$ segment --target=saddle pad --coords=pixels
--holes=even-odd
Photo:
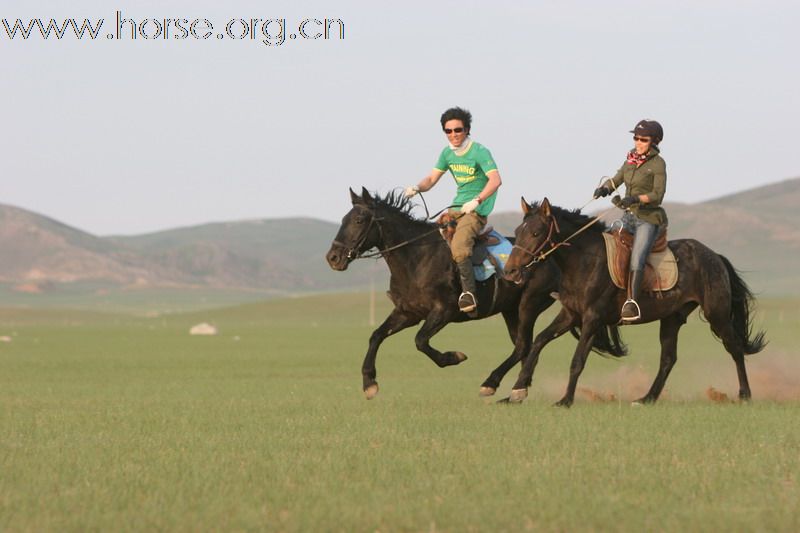
[[[480,265],[473,265],[476,281],[484,281],[488,279],[499,270],[499,274],[503,275],[503,270],[512,250],[512,244],[508,239],[492,229],[485,244],[476,245],[476,249],[481,246],[485,246],[491,258],[486,257]],[[478,250],[474,250],[475,254]]]
[[[642,286],[642,290],[650,292],[671,290],[676,284],[678,279],[677,261],[669,246],[662,251],[650,253],[647,258]],[[608,233],[603,233],[606,248],[609,273],[615,285],[621,289],[627,289],[627,279],[629,268],[630,249],[618,246],[616,237]]]

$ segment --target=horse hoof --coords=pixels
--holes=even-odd
[[[528,389],[513,389],[508,399],[510,403],[521,403],[527,398],[528,394]]]
[[[479,390],[479,396],[483,397],[487,397],[492,396],[496,393],[496,389],[492,387],[485,386],[481,386]]]
[[[366,388],[364,391],[365,396],[367,400],[371,400],[372,399],[378,394],[379,390],[378,384],[377,383],[373,383],[373,384]]]
[[[563,399],[553,404],[554,407],[569,408],[571,407],[571,403]]]
[[[456,364],[458,364],[466,360],[467,360],[467,356],[464,353],[460,352],[453,352],[453,355],[456,361],[455,365]]]

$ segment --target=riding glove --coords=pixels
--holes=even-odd
[[[480,203],[479,199],[476,198],[463,204],[461,208],[461,212],[465,214],[471,213],[477,208]]]
[[[603,186],[598,188],[594,191],[593,198],[598,198],[607,196],[611,194],[611,190],[607,187]]]
[[[622,199],[621,202],[622,207],[627,208],[635,204],[638,204],[640,201],[638,197],[629,195]]]
[[[416,195],[419,191],[419,186],[417,185],[413,185],[415,186],[410,186],[405,188],[404,193],[405,198],[410,198]]]

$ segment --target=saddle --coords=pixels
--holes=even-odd
[[[677,260],[668,246],[666,231],[661,231],[657,237],[646,260],[642,286],[642,291],[653,292],[670,290],[676,285],[678,278]],[[623,229],[603,233],[606,248],[609,273],[615,285],[622,290],[627,288],[631,250],[634,235]]]
[[[454,235],[458,218],[445,211],[436,222],[440,227],[440,232],[442,236],[450,246]],[[495,246],[501,242],[492,226],[487,224],[482,228],[481,232],[476,239],[476,246],[480,243],[490,246]]]
[[[492,226],[487,224],[483,227],[474,244],[471,259],[476,281],[485,281],[496,273],[503,275],[505,264],[511,252],[512,246],[510,241],[495,231]],[[436,222],[440,225],[440,233],[449,246],[454,235],[458,218],[445,211]]]

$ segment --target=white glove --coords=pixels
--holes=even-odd
[[[405,188],[404,193],[405,198],[410,198],[416,195],[419,191],[419,187],[416,185],[412,186],[410,186]]]
[[[480,201],[476,198],[462,205],[461,210],[462,213],[467,214],[472,212],[480,205]]]

